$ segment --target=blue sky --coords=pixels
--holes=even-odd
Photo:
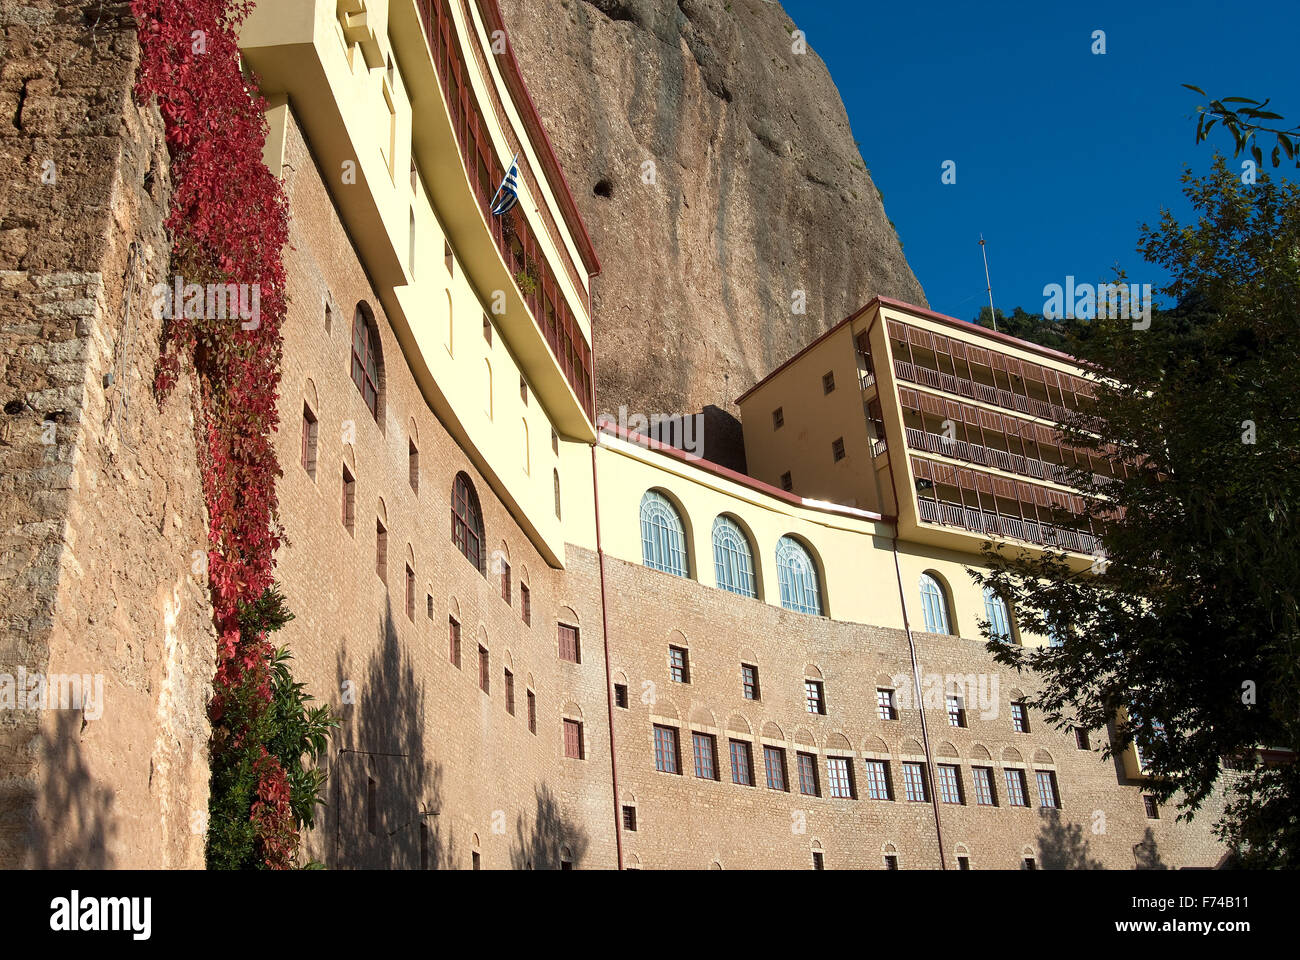
[[[985,235],[996,307],[1042,311],[1044,286],[1074,275],[1079,283],[1110,279],[1116,263],[1127,271],[1129,282],[1163,283],[1165,274],[1144,263],[1135,249],[1141,222],[1155,222],[1163,205],[1187,219],[1179,181],[1185,165],[1200,173],[1208,169],[1214,146],[1230,155],[1231,138],[1213,130],[1211,142],[1194,145],[1196,95],[1180,84],[1196,84],[1213,96],[1273,97],[1271,106],[1294,126],[1300,117],[1300,0],[1229,4],[1219,0],[976,2],[944,0],[882,4],[836,0],[784,0],[784,7],[827,66],[842,96],[863,155],[933,310],[970,320],[988,300],[978,238]],[[1092,32],[1105,30],[1106,54],[1092,54]],[[956,184],[941,184],[942,164],[955,161]]]

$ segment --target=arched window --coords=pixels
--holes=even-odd
[[[660,571],[684,577],[689,575],[683,523],[676,509],[664,495],[651,489],[645,493],[641,502],[640,515],[644,565]]]
[[[486,575],[485,562],[485,541],[482,514],[477,494],[468,476],[462,472],[455,477],[453,489],[451,512],[453,542],[460,551],[481,574]]]
[[[351,377],[375,419],[379,418],[380,357],[377,327],[369,307],[363,302],[359,302],[354,313],[351,354]]]
[[[822,615],[822,606],[816,565],[805,547],[792,537],[784,536],[777,543],[776,556],[781,605],[787,609],[815,615]]]
[[[920,578],[920,592],[926,632],[947,634],[951,634],[950,622],[944,590],[935,577],[928,573],[923,573]]]
[[[1010,617],[1005,599],[991,586],[986,586],[983,591],[985,604],[986,618],[989,623],[989,630],[991,637],[1005,643],[1013,642]]]
[[[754,567],[751,547],[747,537],[737,522],[728,516],[720,515],[714,521],[712,535],[717,584],[720,588],[739,595],[753,598],[757,596],[755,584]]]

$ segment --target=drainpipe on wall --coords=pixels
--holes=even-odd
[[[930,798],[934,816],[941,869],[946,869],[946,863],[937,786],[920,679],[919,662],[907,612],[905,594],[898,555],[899,524],[898,515],[901,511],[901,501],[898,494],[895,476],[895,462],[892,451],[888,451],[891,458],[888,470],[894,500],[893,535],[891,542],[901,609],[913,673],[914,694],[920,717],[923,746],[926,758],[926,768],[929,779]],[[868,330],[868,339],[871,330],[880,318],[879,308]],[[877,376],[878,393],[880,380]]]
[[[609,647],[604,554],[601,543],[599,499],[596,458],[595,454],[599,439],[591,446],[593,485],[593,498],[597,555],[599,568],[602,622],[602,634],[606,681],[608,730],[609,734],[611,775],[613,795],[617,862],[617,869],[623,870],[623,856],[621,838],[622,826],[618,783],[613,719],[612,680]]]

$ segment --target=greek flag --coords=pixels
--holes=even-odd
[[[494,196],[491,211],[494,216],[501,216],[513,208],[518,201],[518,171],[517,162],[518,154],[516,154],[497,192]]]

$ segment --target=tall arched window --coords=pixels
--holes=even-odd
[[[664,495],[654,490],[645,492],[641,502],[640,515],[644,565],[660,571],[684,577],[689,576],[684,526],[676,509]]]
[[[1013,642],[1010,617],[1005,599],[991,586],[986,586],[983,591],[985,604],[986,618],[989,623],[990,636],[1005,643]]]
[[[478,497],[472,483],[467,475],[462,472],[457,474],[454,481],[451,510],[452,530],[452,539],[457,548],[481,574],[486,575],[484,526]]]
[[[948,634],[952,633],[944,590],[935,577],[928,573],[923,573],[920,578],[920,592],[926,632]]]
[[[380,378],[379,374],[380,364],[378,332],[370,307],[364,301],[358,303],[354,315],[351,355],[351,377],[375,419],[379,418],[378,407]]]
[[[822,615],[822,606],[816,565],[806,548],[792,537],[784,536],[777,543],[776,556],[781,605],[787,609],[815,615]]]
[[[737,522],[728,516],[720,515],[714,521],[712,535],[717,584],[720,588],[739,595],[753,598],[757,595],[756,591],[752,551],[747,537]]]

